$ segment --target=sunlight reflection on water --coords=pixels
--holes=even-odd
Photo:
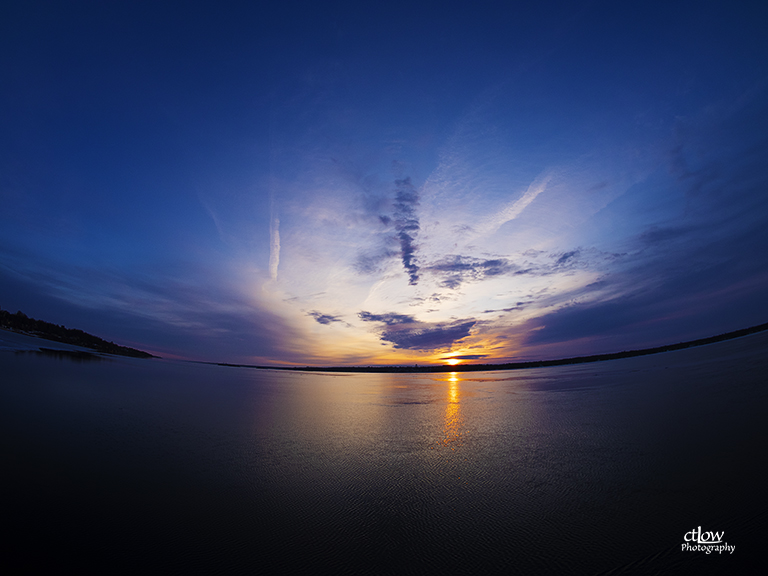
[[[448,384],[447,397],[445,411],[444,437],[441,443],[445,446],[449,446],[453,449],[460,444],[462,432],[463,417],[461,412],[460,399],[460,390],[458,373],[453,372],[448,379]]]

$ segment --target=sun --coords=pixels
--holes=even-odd
[[[454,366],[460,363],[461,361],[461,360],[454,358],[449,358],[451,359],[447,359],[447,363],[452,366]]]

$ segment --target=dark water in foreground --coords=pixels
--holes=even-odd
[[[50,563],[75,570],[176,572],[414,574],[600,574],[743,573],[744,562],[763,562],[766,510],[765,479],[768,442],[768,333],[727,342],[653,356],[584,365],[520,371],[461,374],[323,374],[279,372],[124,358],[86,362],[0,350],[0,413],[3,459],[3,521],[14,533],[3,541],[3,562],[21,561],[30,571]],[[736,548],[732,555],[680,551],[686,533],[700,525],[703,531],[724,531],[724,541]]]

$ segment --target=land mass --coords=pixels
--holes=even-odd
[[[768,330],[768,323],[758,325],[714,336],[690,341],[650,348],[560,359],[493,364],[467,364],[450,366],[434,365],[423,366],[415,365],[383,366],[301,367],[267,366],[205,362],[222,366],[278,370],[286,370],[316,372],[390,373],[432,373],[490,371],[523,369],[578,364],[634,357],[654,354],[699,346],[737,338]]]
[[[107,341],[78,329],[69,329],[63,326],[28,317],[20,311],[13,314],[0,308],[0,328],[62,343],[88,348],[97,352],[102,353],[140,358],[156,358],[152,354],[132,348],[118,345],[110,341]]]

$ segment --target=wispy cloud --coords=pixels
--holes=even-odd
[[[495,233],[505,224],[517,218],[539,195],[545,191],[551,178],[551,174],[547,174],[538,178],[531,183],[521,197],[510,203],[495,214],[485,220],[476,227],[476,232],[481,235],[487,236]]]
[[[382,264],[400,255],[396,251],[385,249],[383,249],[377,252],[367,253],[360,253],[355,260],[353,267],[358,273],[371,275],[381,271]]]
[[[524,310],[528,306],[532,304],[532,301],[526,302],[522,301],[518,301],[515,305],[510,307],[499,309],[489,309],[483,310],[483,314],[503,312],[508,312]]]
[[[269,272],[271,278],[273,281],[277,280],[280,257],[280,232],[279,234],[280,221],[274,203],[274,197],[271,202],[270,211],[271,209],[269,230],[270,236]]]

